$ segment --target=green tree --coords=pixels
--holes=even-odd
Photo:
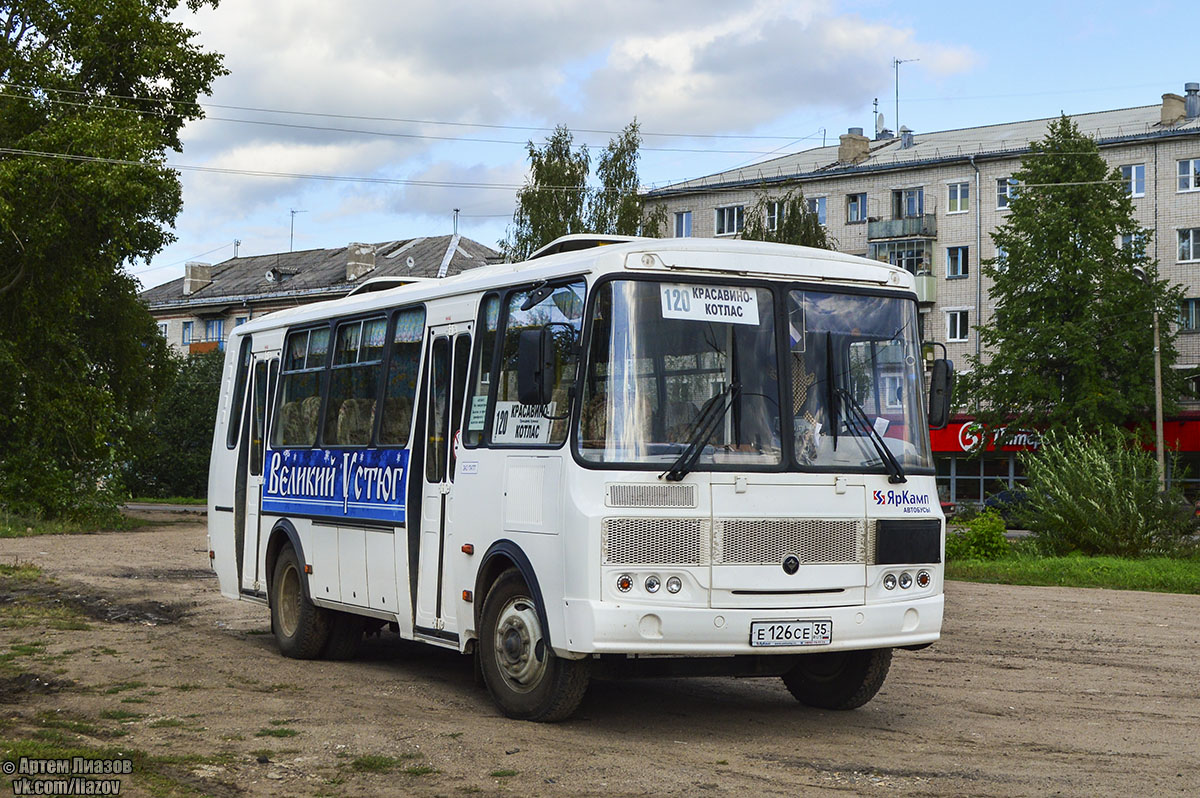
[[[572,135],[565,126],[558,126],[542,148],[529,141],[530,173],[525,186],[517,193],[517,208],[505,239],[498,244],[508,260],[520,261],[559,236],[580,233],[659,236],[666,223],[666,211],[660,207],[647,212],[640,194],[637,168],[641,139],[636,118],[599,155],[596,172],[599,186],[589,186],[590,155],[585,145],[575,152]]]
[[[1034,142],[1014,177],[1018,184],[1006,221],[992,235],[1003,257],[984,261],[983,273],[993,281],[994,313],[987,323],[977,328],[985,355],[981,361],[973,357],[963,383],[968,400],[977,403],[979,419],[989,431],[1026,427],[1099,429],[1104,426],[1143,422],[1153,414],[1152,311],[1157,309],[1162,320],[1161,350],[1166,412],[1171,412],[1182,389],[1181,378],[1172,367],[1177,353],[1168,321],[1177,313],[1182,291],[1158,276],[1157,263],[1145,252],[1150,232],[1137,224],[1118,169],[1109,171],[1094,142],[1065,115],[1050,124],[1045,140]],[[1142,269],[1148,279],[1140,279],[1134,267]],[[1117,245],[1122,236],[1130,245]]]
[[[211,444],[215,424],[224,359],[224,352],[214,351],[175,359],[176,370],[169,385],[161,391],[148,428],[148,435],[143,445],[135,448],[135,455],[125,464],[125,485],[134,495],[163,497],[186,496],[199,498],[206,495]]]
[[[747,210],[742,235],[742,239],[806,246],[824,249],[836,249],[837,243],[820,222],[818,215],[809,205],[801,189],[790,190],[782,195],[772,196],[764,186],[758,190],[754,204]]]
[[[510,261],[521,261],[545,244],[563,235],[586,232],[587,182],[590,166],[590,156],[585,145],[575,152],[572,133],[561,124],[540,148],[531,141],[526,145],[530,162],[530,173],[523,188],[517,192],[517,207],[506,238],[500,242],[500,250]]]
[[[0,504],[20,514],[79,516],[112,509],[120,493],[119,468],[143,434],[155,396],[172,374],[165,343],[136,295],[137,283],[125,270],[133,261],[151,258],[172,239],[169,229],[182,206],[178,175],[163,166],[167,149],[180,149],[179,132],[184,122],[202,115],[195,101],[223,71],[220,56],[202,52],[193,42],[194,33],[174,19],[180,0],[122,3],[99,0],[21,0],[0,8],[0,149],[0,265]],[[187,0],[192,11],[210,2]]]

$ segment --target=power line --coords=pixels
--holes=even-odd
[[[491,123],[463,122],[419,119],[266,108],[210,103],[180,102],[155,98],[113,94],[97,95],[81,91],[40,87],[23,84],[0,82],[0,87],[13,88],[36,92],[45,91],[87,97],[121,99],[136,102],[149,102],[175,106],[188,106],[201,109],[214,108],[218,109],[324,118],[460,127],[541,132],[554,131],[556,127],[508,125]],[[643,131],[639,130],[638,135],[644,137],[688,138],[775,141],[792,139],[785,135],[678,133]],[[51,102],[138,113],[138,109],[98,106],[91,103],[73,103],[63,100],[47,100]],[[612,135],[619,135],[625,131],[588,128],[574,128],[572,132]],[[32,99],[41,99],[31,95],[10,95]],[[176,113],[165,113],[166,116],[183,116]],[[221,121],[250,121],[221,119]]]
[[[208,251],[182,259],[173,263],[160,266],[154,266],[136,271],[130,272],[130,276],[136,276],[159,270],[170,268],[208,255],[221,250],[231,244],[224,244]]]

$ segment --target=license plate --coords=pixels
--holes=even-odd
[[[750,629],[750,646],[755,647],[792,646],[818,646],[832,644],[832,620],[794,620],[792,621],[766,621],[752,622]]]

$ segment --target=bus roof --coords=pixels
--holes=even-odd
[[[733,239],[691,238],[650,238],[574,235],[556,239],[523,262],[497,264],[471,269],[450,277],[409,283],[398,287],[354,292],[343,298],[308,304],[264,315],[234,329],[236,335],[404,304],[485,291],[514,285],[592,273],[606,273],[627,270],[634,273],[687,276],[698,275],[802,280],[845,285],[869,285],[912,291],[916,281],[908,271],[886,263],[824,249]]]

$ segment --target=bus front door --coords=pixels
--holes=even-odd
[[[423,636],[446,640],[457,640],[453,586],[445,583],[446,548],[453,546],[455,444],[460,433],[462,412],[470,352],[470,324],[456,324],[431,328],[431,342],[426,370],[425,401],[425,444],[415,620],[415,632]]]
[[[263,580],[260,546],[261,506],[264,477],[264,459],[268,430],[268,406],[278,371],[279,358],[273,352],[268,356],[256,355],[253,363],[252,384],[249,396],[248,441],[248,455],[246,459],[245,528],[241,558],[242,592],[265,596],[268,587]]]

